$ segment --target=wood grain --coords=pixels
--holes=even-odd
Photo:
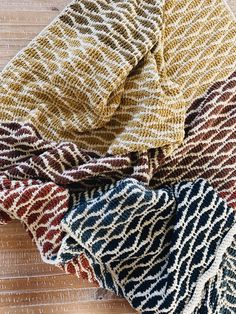
[[[112,313],[127,314],[135,313],[127,303],[122,299],[103,289],[99,288],[94,284],[88,282],[71,275],[64,274],[61,270],[56,267],[44,264],[41,260],[40,256],[30,238],[20,224],[16,222],[13,222],[8,225],[0,227],[0,313],[8,314],[17,313],[53,313],[104,314],[108,314]]]
[[[127,302],[104,290],[84,280],[78,280],[75,276],[67,275],[55,267],[44,264],[41,260],[38,252],[23,228],[19,223],[14,222],[6,226],[1,226],[0,231],[0,314],[7,314],[54,313],[99,314],[127,314],[136,313],[128,304]],[[0,0],[0,69],[2,69],[11,58],[15,56],[18,51],[29,43],[29,41],[47,25],[63,8],[70,0]],[[229,4],[236,15],[236,0],[228,0]]]

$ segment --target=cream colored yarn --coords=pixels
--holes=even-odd
[[[109,0],[81,0],[72,2],[47,29],[34,40],[17,56],[8,65],[0,75],[0,101],[1,105],[0,122],[20,121],[33,124],[41,135],[47,139],[59,141],[71,141],[83,148],[101,153],[123,154],[132,151],[143,151],[155,147],[162,147],[168,155],[182,142],[184,135],[185,108],[196,98],[200,96],[215,82],[228,76],[236,67],[236,24],[222,0],[189,1],[185,0],[176,1],[146,0],[115,1]]]

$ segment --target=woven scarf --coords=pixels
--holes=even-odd
[[[158,190],[149,190],[137,181],[133,179],[126,179],[111,186],[93,191],[90,195],[82,194],[77,206],[68,212],[63,219],[62,228],[74,239],[68,240],[66,249],[61,249],[64,258],[71,254],[80,254],[84,251],[94,269],[95,276],[100,285],[117,293],[127,298],[133,307],[144,313],[205,313],[198,309],[207,308],[206,313],[223,313],[228,308],[234,307],[236,304],[225,305],[226,300],[234,297],[232,290],[221,286],[225,283],[221,273],[226,271],[231,272],[236,270],[236,251],[232,257],[232,268],[229,267],[226,255],[234,249],[236,241],[236,213],[226,205],[225,201],[219,198],[212,188],[205,180],[201,179],[194,182],[183,182],[174,186],[164,186]],[[214,285],[215,298],[211,295],[212,290],[204,292],[206,294],[202,301],[202,296],[205,285]],[[232,280],[236,280],[236,273],[232,274]],[[69,240],[73,245],[70,251]]]
[[[173,186],[164,186],[157,190],[150,190],[134,179],[124,179],[114,184],[79,194],[78,204],[66,213],[68,197],[67,191],[59,190],[55,184],[44,184],[40,186],[39,182],[31,182],[30,186],[11,185],[8,181],[2,183],[10,193],[4,195],[4,210],[23,222],[35,241],[44,261],[51,264],[64,264],[76,257],[81,257],[80,271],[89,273],[86,268],[90,267],[90,280],[95,280],[101,286],[127,298],[133,307],[144,313],[205,313],[225,313],[235,309],[236,305],[234,296],[236,275],[236,214],[203,178],[191,183],[184,181]],[[14,189],[14,199],[8,197]]]
[[[167,153],[171,153],[176,146],[182,142],[184,135],[184,124],[186,108],[215,82],[227,78],[236,68],[236,24],[222,0],[186,1],[138,0],[125,1],[103,0],[83,0],[72,2],[53,22],[6,66],[0,76],[0,100],[1,106],[0,121],[30,123],[44,140],[69,141],[76,143],[78,147],[104,154],[108,153],[119,154],[138,151],[142,152],[152,148],[162,147]]]
[[[234,216],[230,207],[236,208],[236,71],[236,22],[223,0],[186,1],[137,0],[82,0],[73,2],[2,70],[0,78],[0,223],[7,223],[14,219],[20,220],[35,242],[44,262],[59,266],[68,272],[88,279],[128,299],[132,306],[143,313],[236,313],[235,261]],[[190,221],[208,230],[210,236],[199,249],[197,243],[202,239],[201,229],[194,232]],[[119,232],[121,249],[117,250],[107,234]],[[87,232],[95,211],[99,212],[100,225]],[[187,268],[182,257],[185,253],[191,257]],[[130,233],[119,224],[130,221]],[[172,265],[179,265],[179,273],[173,273]],[[100,238],[107,246],[103,249],[98,244]],[[136,244],[132,234],[137,232],[136,237],[141,242]],[[232,236],[227,242],[227,229]],[[115,249],[114,256],[110,254],[110,248]],[[153,264],[148,263],[152,255]]]

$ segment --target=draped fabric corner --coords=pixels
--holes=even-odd
[[[67,272],[89,280],[127,299],[130,304],[142,314],[171,314],[236,313],[236,62],[236,23],[223,0],[186,1],[165,0],[73,0],[62,13],[7,65],[0,74],[0,224],[10,223],[14,219],[21,221],[33,239],[44,262],[60,267]]]
[[[92,197],[84,195],[76,207],[67,213],[62,224],[63,228],[80,246],[78,254],[83,250],[87,251],[94,264],[104,265],[105,269],[95,273],[101,285],[118,293],[127,298],[133,306],[143,313],[155,312],[186,313],[198,312],[195,308],[201,304],[202,291],[209,278],[217,276],[223,264],[224,255],[234,239],[236,224],[236,216],[233,210],[229,208],[225,202],[217,196],[212,187],[204,179],[199,179],[192,183],[185,181],[173,186],[165,186],[157,190],[149,190],[133,179],[124,179],[104,190],[94,191]],[[216,313],[223,310],[224,306],[221,299],[225,289],[219,287],[219,301],[208,305],[207,313]],[[228,290],[228,298],[233,297]],[[214,283],[220,286],[222,282]],[[66,248],[70,251],[70,247]]]

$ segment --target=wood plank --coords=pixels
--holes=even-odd
[[[49,265],[43,263],[32,241],[19,222],[13,222],[0,228],[0,313],[78,313],[84,314],[89,313],[109,313],[130,314],[135,312],[128,303],[110,292],[100,288],[95,284],[82,279],[78,279],[76,276],[64,274],[59,268]]]
[[[97,285],[94,283],[90,283],[82,279],[78,280],[77,276],[69,275],[65,275],[61,272],[56,275],[51,274],[48,276],[44,275],[30,277],[26,276],[22,276],[13,281],[11,277],[7,278],[1,277],[0,282],[0,291],[4,291],[4,293],[12,293],[12,292],[16,293],[24,291],[40,291],[51,290],[49,291],[57,290],[59,286],[61,290],[70,289],[91,288],[97,288]]]
[[[27,45],[45,26],[49,24],[70,1],[68,0],[1,0],[0,3],[0,70],[6,65],[8,61],[16,55],[18,51]]]
[[[88,302],[73,303],[61,304],[55,304],[49,305],[45,304],[38,306],[33,305],[29,306],[14,307],[10,307],[0,309],[0,314],[37,314],[49,314],[54,313],[61,314],[65,313],[74,314],[131,314],[136,313],[132,309],[121,301],[90,301]]]
[[[51,290],[47,288],[40,291],[36,291],[30,290],[28,291],[24,290],[15,292],[15,291],[0,293],[0,308],[8,307],[12,306],[12,296],[14,296],[14,306],[25,306],[29,304],[29,301],[38,306],[38,305],[55,303],[57,304],[76,303],[79,299],[81,303],[82,302],[86,302],[100,300],[106,300],[106,301],[118,299],[118,297],[114,297],[110,292],[104,293],[101,290],[104,289],[94,288],[83,288],[71,289],[67,287],[63,289],[61,288]]]

